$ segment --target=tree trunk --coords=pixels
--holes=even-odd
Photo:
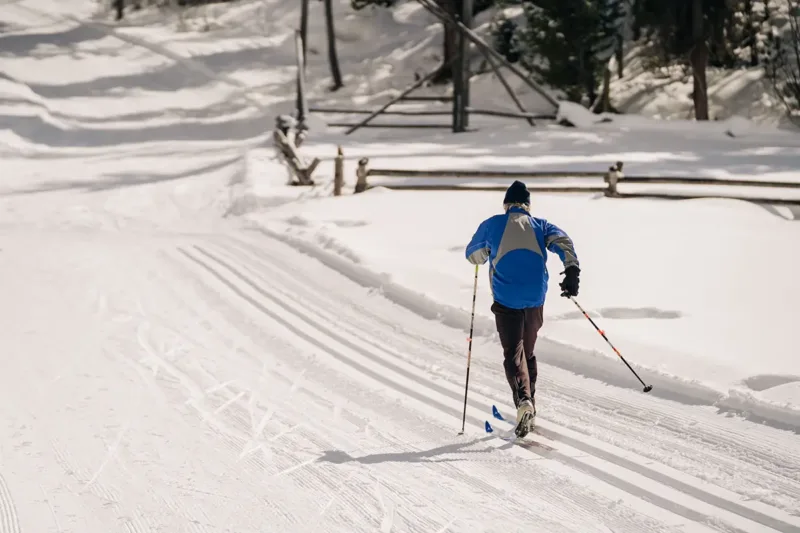
[[[746,41],[750,48],[750,65],[754,67],[759,65],[757,43],[758,30],[756,28],[756,22],[754,19],[752,5],[752,0],[745,0],[744,5],[744,10],[746,34]]]
[[[117,12],[116,19],[118,21],[123,19],[124,15],[124,0],[115,0],[115,7]]]
[[[447,24],[444,24],[443,57],[443,62],[437,73],[432,80],[432,84],[442,84],[451,81],[453,77],[453,58],[458,54],[459,34],[457,29]],[[437,0],[437,4],[449,14],[455,17],[460,16],[456,11],[457,3],[460,4],[457,0]]]
[[[463,77],[463,104],[462,108],[463,120],[463,124],[465,128],[469,128],[469,114],[467,110],[470,106],[471,70],[471,66],[469,58],[469,50],[471,42],[465,35],[460,38],[461,48],[458,54],[463,54],[461,64],[461,74]],[[468,28],[473,29],[474,0],[460,0],[461,4],[461,22]]]
[[[300,124],[304,124],[307,114],[307,102],[305,96],[305,81],[304,77],[305,71],[305,63],[303,55],[303,42],[301,32],[295,30],[295,41],[297,70],[296,89],[296,106],[297,120]]]
[[[302,42],[302,54],[304,65],[307,60],[307,48],[308,28],[309,6],[309,0],[301,0],[301,14],[300,31]]]
[[[726,59],[731,68],[736,67],[737,58],[734,50],[734,46],[730,43],[734,38],[736,31],[736,12],[731,8],[727,9],[725,14],[726,24],[725,35],[723,36],[726,55]]]
[[[693,98],[695,110],[695,116],[696,120],[709,120],[707,85],[706,75],[709,53],[704,34],[703,4],[703,0],[693,0],[692,11],[692,22],[694,46],[690,54],[690,58],[693,74]]]
[[[633,2],[633,11],[632,18],[633,16],[632,29],[632,41],[638,41],[642,36],[642,27],[641,20],[644,8],[644,0],[637,0]]]
[[[713,56],[715,60],[715,65],[721,66],[727,68],[733,68],[733,59],[732,54],[729,54],[728,44],[726,36],[726,29],[729,20],[733,18],[726,15],[714,17],[711,21],[712,27],[712,46]]]
[[[588,44],[581,53],[580,76],[584,82],[584,88],[590,104],[596,100],[597,95],[595,63],[592,52]]]
[[[602,101],[601,108],[601,112],[606,113],[610,111],[610,86],[611,72],[607,62],[604,70],[603,83],[603,87],[601,99]]]
[[[324,0],[325,8],[326,23],[328,47],[329,61],[333,79],[333,85],[330,91],[335,91],[343,87],[342,77],[339,64],[336,46],[336,41],[333,14],[332,0]]]

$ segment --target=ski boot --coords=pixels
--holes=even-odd
[[[524,437],[533,429],[534,423],[534,418],[536,413],[533,401],[527,399],[520,402],[517,412],[517,424],[514,431],[516,436],[520,438]]]

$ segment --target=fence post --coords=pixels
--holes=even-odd
[[[365,157],[358,160],[358,167],[356,172],[357,178],[355,189],[354,193],[360,193],[365,191],[368,186],[367,182],[368,172],[367,166],[369,159]]]
[[[342,148],[339,144],[337,148],[337,155],[335,159],[334,180],[334,196],[341,196],[344,180],[344,158]]]
[[[605,182],[609,185],[604,196],[611,197],[617,197],[619,194],[617,190],[617,185],[619,180],[625,176],[622,172],[623,162],[619,161],[616,164],[611,166],[605,176]]]

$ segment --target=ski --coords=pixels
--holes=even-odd
[[[526,414],[520,422],[515,426],[514,431],[517,436],[521,438],[525,436],[528,433],[535,430],[535,420],[534,415]],[[492,407],[492,413],[494,418],[511,424],[512,422],[505,419],[494,404]],[[527,432],[521,428],[526,426],[530,428]]]
[[[544,452],[553,451],[553,448],[545,444],[530,439],[531,434],[535,434],[537,429],[535,425],[532,428],[526,435],[521,437],[516,434],[516,424],[512,421],[505,419],[494,404],[492,407],[492,414],[493,418],[507,424],[508,430],[497,431],[487,419],[485,422],[484,429],[487,434],[495,434],[495,436],[511,444],[531,449],[535,448],[543,450]]]
[[[511,426],[510,435],[501,438],[505,440],[509,440],[508,436],[514,436],[512,440],[524,438],[529,433],[535,431],[535,424],[532,420],[532,415],[526,414],[522,421],[518,425],[504,418],[495,405],[492,405],[492,414],[493,418],[502,421]],[[487,419],[484,428],[487,433],[493,433],[494,429]],[[530,423],[531,431],[525,431],[520,429],[521,425]]]

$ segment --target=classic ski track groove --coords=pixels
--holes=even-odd
[[[721,502],[721,506],[724,508],[729,508],[729,502],[725,500],[721,500],[715,496],[711,495],[711,498],[716,500],[717,502]],[[571,443],[576,447],[580,447],[583,445],[579,446],[575,446],[576,441],[572,440],[571,439]],[[388,350],[384,348],[383,347],[382,351],[387,352]],[[657,474],[657,476],[659,476],[663,478],[663,474]],[[262,266],[266,266],[263,262],[259,265]],[[271,265],[267,268],[269,268],[273,267],[273,265]],[[591,453],[593,452],[589,450],[587,450]]]
[[[585,516],[585,520],[591,520],[595,515],[579,507],[583,504],[588,510],[598,506],[598,502],[580,491],[572,489],[562,495],[558,490],[553,498],[547,496],[542,498],[553,503],[549,511],[555,514],[563,514],[563,520],[568,521],[573,518],[568,509],[574,507],[573,513],[578,512]],[[448,463],[428,463],[429,467],[442,470],[448,473],[450,477],[456,480],[461,480],[473,486],[479,494],[488,492],[498,494],[506,491],[500,491],[487,483],[486,479],[477,479]],[[620,531],[626,531],[637,532],[643,529],[654,530],[655,524],[650,524],[650,529],[639,521],[634,521],[629,524],[624,524],[631,518],[627,517],[612,516]],[[505,497],[509,499],[510,504],[525,505],[524,501],[517,500],[512,493],[506,493]],[[523,483],[512,478],[511,481],[523,488],[528,483],[535,482],[535,478],[526,479]],[[401,443],[395,440],[389,440],[387,447],[395,447],[399,444],[403,444],[407,447],[409,443]],[[513,475],[514,468],[509,468],[509,477]],[[446,510],[442,509],[439,513],[446,517]],[[370,447],[370,451],[375,451],[375,447]],[[305,469],[296,471],[301,474]],[[404,514],[404,509],[399,510]],[[431,523],[432,527],[437,525]]]
[[[350,487],[342,487],[339,479],[324,472],[320,474],[313,469],[299,469],[294,473],[294,481],[300,486],[317,491],[324,485],[329,491],[337,493],[337,502],[346,504],[354,527],[370,518],[373,509],[368,504],[373,495],[369,487],[365,488],[357,485]],[[223,439],[230,451],[237,456],[241,451],[241,442],[251,426],[251,417],[243,413],[232,418],[229,411],[236,407],[231,404],[225,412],[226,417],[219,417],[214,426],[233,424],[229,431],[239,433],[243,438],[235,442],[228,438]],[[403,515],[413,517],[416,523],[423,524],[426,530],[438,527],[440,524],[432,522],[427,517],[413,513],[408,513],[405,509],[419,507],[422,501],[415,497],[412,501],[404,496],[398,500],[403,510]],[[297,444],[314,444],[321,449],[330,445],[319,436],[305,428],[296,431],[298,439]],[[220,414],[217,406],[229,403],[229,399],[220,398],[218,403],[214,398],[206,397],[211,405],[201,410],[207,416]],[[286,461],[284,470],[291,466],[293,445],[284,447],[289,450],[286,454],[280,450],[274,455],[279,455]],[[162,357],[154,352],[152,339],[139,339],[151,357]],[[228,391],[228,397],[238,397],[242,391],[236,392],[236,387],[232,384],[215,392]],[[267,466],[261,461],[254,461],[253,466],[261,470],[268,470]],[[321,419],[328,415],[328,412],[309,413],[314,418]],[[276,413],[272,420],[278,423],[280,415]],[[182,382],[189,379],[188,375],[179,378]],[[248,454],[248,458],[259,455],[259,453]],[[391,445],[396,445],[397,441],[391,441]],[[280,515],[280,509],[275,509],[276,513]],[[289,421],[279,420],[284,424]],[[180,297],[175,301],[183,301]],[[477,490],[483,488],[476,485]],[[284,381],[291,382],[284,377]],[[441,509],[442,514],[446,511]]]
[[[244,292],[218,273],[200,261],[198,264],[212,275],[246,300],[251,302],[255,307],[270,316],[274,315],[267,308]],[[354,361],[349,363],[350,357],[344,356],[338,351],[332,354],[338,359],[345,357],[344,361],[358,369],[365,375],[376,377],[375,371],[363,366],[361,363]],[[431,402],[430,398],[420,394],[412,389],[400,385],[398,390],[402,390],[407,395],[427,404]],[[643,527],[641,524],[630,526],[623,526],[624,530],[637,531],[641,531]],[[378,376],[377,381],[383,384],[388,384],[397,390],[398,385],[390,381],[383,380]],[[287,324],[280,317],[272,316],[280,322],[293,330],[296,328]],[[561,505],[571,505],[570,500],[566,499],[561,501]],[[606,511],[604,507],[595,508],[595,513]],[[199,261],[186,252],[181,252],[194,261]],[[578,494],[574,496],[579,499],[586,498],[586,495]],[[599,503],[595,500],[591,500],[590,504],[597,507]],[[612,514],[612,518],[617,521],[621,520],[619,516]],[[308,335],[302,332],[299,332],[301,339]],[[646,501],[636,496],[644,505],[647,505]],[[247,282],[250,291],[254,288]],[[524,456],[528,454],[521,453],[523,450],[516,450]],[[644,530],[649,530],[648,526],[644,526]],[[312,339],[311,342],[319,342]],[[323,350],[328,350],[324,346]]]
[[[722,444],[727,448],[741,446],[742,442],[746,442],[751,446],[746,449],[747,460],[751,460],[754,452],[759,455],[778,475],[788,469],[800,475],[800,466],[793,468],[783,465],[788,457],[796,460],[796,464],[800,465],[800,454],[790,447],[774,442],[766,443],[747,432],[732,432],[729,428],[715,422],[715,417],[705,417],[702,424],[694,426],[688,425],[686,417],[676,408],[674,415],[670,406],[664,406],[662,411],[658,412],[659,419],[667,419],[672,421],[678,442],[685,442],[682,431],[696,436],[711,444]],[[565,399],[565,405],[573,405],[576,401],[587,404],[609,406],[609,411],[615,411],[617,415],[603,421],[616,423],[619,417],[627,417],[638,420],[644,420],[640,417],[636,417],[630,406],[619,399],[605,395],[602,390],[596,394],[593,390],[582,390],[582,397],[570,396],[561,388],[547,394],[553,394]],[[267,260],[263,251],[257,249],[249,252],[263,259],[258,265],[275,273],[281,271],[283,275],[281,279],[298,286],[297,280],[283,266]],[[452,345],[443,347],[438,342],[435,346],[437,350],[444,350],[449,353],[454,353]],[[368,311],[354,302],[347,302],[356,310],[369,315]],[[553,383],[549,376],[545,375],[540,377],[544,384]],[[700,432],[695,428],[713,427],[713,432]],[[388,325],[390,330],[393,325],[375,316],[375,320]],[[234,238],[240,249],[248,245]],[[405,337],[391,338],[392,342],[400,341],[405,342]],[[387,352],[387,348],[376,342],[371,343]],[[354,335],[360,335],[359,330],[351,328]],[[393,350],[395,354],[405,353],[405,350]],[[414,362],[411,358],[403,357],[403,361]],[[681,420],[688,428],[680,427]],[[318,299],[327,297],[318,293]],[[698,449],[692,449],[692,453],[697,453]],[[425,340],[415,336],[415,340]],[[781,452],[776,453],[776,445]],[[720,432],[726,435],[721,437]]]
[[[727,510],[744,518],[762,523],[780,531],[800,531],[798,527],[771,516],[765,515],[756,509],[752,509],[724,499],[699,487],[703,482],[699,481],[693,486],[647,467],[643,464],[647,459],[642,457],[640,462],[635,462],[582,441],[566,434],[566,429],[560,431],[548,424],[546,429],[542,428],[540,423],[540,435],[560,441],[594,456],[616,464],[661,483],[672,487],[718,508]],[[438,384],[428,382],[423,384],[447,396],[454,397],[453,390],[447,391]],[[273,275],[279,268],[276,262],[268,262],[262,259],[259,263],[260,268],[267,268]],[[369,343],[384,353],[390,354],[393,350],[373,343]],[[272,277],[271,290],[282,291]],[[407,364],[410,362],[394,353],[394,357]],[[317,302],[327,296],[318,293]],[[300,302],[296,296],[288,301]],[[294,283],[302,289],[301,285],[294,279]],[[628,452],[627,455],[634,455],[634,452]],[[237,247],[241,253],[245,251]],[[342,323],[338,322],[337,327]]]
[[[790,466],[782,467],[777,464],[782,460],[780,455],[774,453],[775,448],[765,449],[746,433],[743,439],[736,439],[736,441],[745,440],[753,444],[754,449],[746,449],[746,457],[736,457],[737,464],[740,468],[744,464],[754,469],[759,468],[775,473],[769,487],[774,490],[777,486],[789,500],[793,494],[800,498],[800,486],[785,475],[792,470]],[[549,398],[552,404],[554,394],[559,396],[565,406],[584,417],[593,416],[597,418],[601,426],[610,422],[614,424],[618,424],[621,417],[637,418],[630,413],[624,410],[613,417],[604,418],[589,410],[578,413],[579,408],[575,406],[575,401],[600,406],[610,404],[621,408],[626,406],[619,400],[612,398],[608,399],[600,394],[594,394],[590,391],[586,391],[586,397],[581,399],[561,394],[557,389]],[[415,362],[411,358],[401,356],[400,353],[407,353],[411,350],[399,350],[395,348],[397,339],[380,339],[385,341],[383,344],[365,335],[359,329],[351,326],[351,320],[341,321],[337,322],[337,327],[351,335],[356,336],[366,343],[387,353],[391,352],[397,358],[407,362]],[[263,260],[258,265],[261,270],[269,272],[271,279],[280,279],[280,286],[275,282],[275,291],[298,303],[310,301],[282,288],[286,284],[303,287],[292,276],[273,264]],[[661,443],[659,439],[651,439],[651,444],[655,446],[662,446],[663,453],[672,453],[684,447],[685,437],[682,438],[679,430],[678,423],[681,419],[685,423],[686,419],[670,413],[665,413],[660,421],[665,426],[664,420],[673,420],[675,438],[670,441],[668,446]],[[694,448],[686,447],[686,451],[691,453],[692,459],[701,464],[705,463],[701,458],[695,457],[699,454],[713,458],[718,463],[735,463],[732,458],[713,452],[714,448],[712,445],[708,450],[704,447]],[[726,449],[730,450],[732,444],[742,444],[734,441],[735,434],[731,437],[721,437],[711,438],[709,433],[689,430],[687,434],[694,435],[710,444],[720,444],[723,440]],[[243,243],[232,244],[240,252],[231,256],[242,260],[241,254],[248,253]],[[762,464],[750,466],[754,459],[753,455],[762,458]],[[249,253],[264,259],[264,254],[259,249]],[[331,299],[326,295],[317,293],[317,302],[323,299]],[[659,459],[658,454],[644,455],[648,458],[655,460]],[[340,312],[350,311],[348,301],[348,306],[340,306]],[[641,454],[648,451],[648,446],[635,452]],[[788,449],[781,447],[791,458],[794,454]],[[359,306],[353,306],[356,311],[368,312]],[[542,380],[545,388],[547,388],[548,377]],[[382,319],[378,318],[377,322],[386,323]],[[411,347],[411,343],[406,341],[405,345]],[[400,336],[399,341],[404,342],[404,338]],[[768,482],[762,480],[762,487]],[[743,464],[743,458],[748,462]],[[634,430],[628,433],[635,434]],[[730,431],[725,429],[726,434]],[[325,314],[332,316],[329,312]]]
[[[800,495],[800,486],[791,474],[800,469],[785,465],[786,457],[795,457],[791,448],[775,441],[765,444],[758,441],[747,432],[733,432],[728,428],[714,422],[716,418],[711,416],[704,418],[703,423],[690,427],[684,415],[681,419],[681,413],[673,414],[669,405],[659,405],[658,421],[667,420],[675,421],[673,425],[674,441],[669,444],[680,448],[686,440],[681,434],[679,423],[682,421],[684,426],[689,426],[686,433],[697,437],[708,443],[716,446],[692,448],[686,450],[692,452],[693,459],[700,465],[705,464],[702,458],[693,457],[698,454],[707,455],[713,459],[713,464],[738,461],[734,466],[766,469],[774,474],[774,479],[768,487],[774,491],[777,482],[786,500],[790,500],[792,495]],[[629,417],[636,420],[645,420],[635,416],[636,410],[632,411],[629,406],[618,399],[605,395],[602,390],[595,394],[593,390],[581,391],[584,397],[568,396],[561,390],[550,391],[547,385],[552,382],[546,374],[541,381],[548,390],[548,401],[563,400],[563,405],[576,412],[578,418],[593,416],[601,422],[600,427],[607,423],[617,424],[622,417]],[[619,407],[614,416],[603,418],[590,409],[578,413],[575,401],[581,404],[603,406],[609,404]],[[652,422],[640,424],[643,428],[628,428],[628,432],[621,432],[622,435],[632,435],[651,426]],[[735,459],[713,451],[717,448],[739,452]],[[261,261],[260,266],[268,269],[274,274],[280,267]],[[708,420],[714,432],[702,432],[696,430],[704,427]],[[642,449],[632,450],[640,454],[649,451],[649,446]],[[754,455],[761,459],[761,464],[753,466]],[[652,444],[661,445],[659,439],[650,439]],[[665,446],[662,450],[667,453],[675,451]],[[254,252],[260,257],[265,257],[259,249]],[[743,441],[751,444],[752,448],[742,446]],[[654,460],[658,459],[657,454],[646,456]],[[410,358],[404,357],[401,359],[414,363]],[[764,502],[775,507],[781,507],[769,502]],[[288,274],[282,277],[284,283],[287,279]],[[746,492],[743,497],[750,498]],[[685,472],[694,472],[690,468]],[[383,351],[390,351],[384,347]],[[766,484],[766,480],[759,480]],[[720,435],[721,430],[725,435]],[[354,334],[358,335],[358,329]],[[592,436],[585,432],[586,436]]]
[[[770,465],[785,463],[787,459],[794,460],[796,465],[800,465],[800,452],[790,447],[780,445],[780,453],[776,452],[775,446],[781,444],[771,439],[766,442],[762,434],[757,438],[746,432],[734,432],[728,427],[716,422],[714,417],[706,417],[703,424],[690,425],[678,410],[665,410],[659,413],[659,427],[670,429],[682,438],[685,434],[689,434],[708,443],[717,443],[722,440],[729,444],[733,443],[740,444],[744,442],[748,444],[748,457],[752,457],[753,452],[763,459]],[[585,397],[581,401],[585,403],[597,403],[608,410],[617,412],[619,417],[642,420],[636,416],[636,412],[629,409],[625,410],[619,409],[627,406],[619,399],[605,396],[591,389],[584,391]],[[699,428],[713,429],[713,433],[696,431]],[[795,466],[793,470],[800,475],[800,466]],[[566,397],[560,390],[553,393]],[[548,382],[549,378],[544,376],[543,380]]]
[[[156,311],[149,309],[140,298],[137,303],[141,316],[136,329],[138,343],[148,361],[142,361],[139,357],[128,355],[117,355],[120,359],[136,370],[140,377],[165,405],[171,405],[170,393],[185,397],[185,393],[201,389],[194,378],[183,372],[168,372],[177,369],[168,363],[169,342],[160,342],[157,334],[166,332],[177,338],[180,343],[189,344],[194,347],[220,341],[219,335],[213,338],[202,334],[193,338],[191,342]],[[211,523],[202,507],[192,506],[194,511],[180,505],[176,499],[164,496],[158,491],[146,486],[144,492],[185,520],[186,527],[199,533],[208,531],[205,525]],[[216,433],[223,446],[231,452],[229,456],[217,456],[216,461],[234,472],[236,459],[239,455],[248,425],[242,425],[242,438],[238,439],[230,435],[236,430],[221,430],[212,423],[205,426]],[[294,517],[278,504],[268,499],[261,502],[277,517],[281,517],[289,523],[294,523]],[[187,310],[193,310],[182,298],[178,297],[170,283],[160,283],[160,294],[169,293],[175,305]],[[248,468],[259,473],[267,468],[259,455],[249,455],[242,461]],[[211,403],[215,401],[213,394],[225,395],[226,387],[220,387],[201,399]],[[139,479],[139,473],[128,470],[120,461],[119,466],[140,485],[147,482]],[[227,500],[226,507],[243,508],[240,500]],[[239,491],[247,498],[253,498],[248,485],[244,484]],[[194,372],[203,370],[190,359],[186,362]],[[153,364],[162,369],[157,375],[152,371]],[[161,259],[168,259],[170,255],[159,253]],[[218,403],[224,403],[229,398],[221,398]],[[204,411],[202,407],[198,411],[202,417]],[[253,522],[250,527],[257,528],[258,524]],[[185,491],[195,491],[190,488],[181,488]],[[234,421],[241,421],[244,417],[237,417]],[[254,522],[258,517],[251,517]],[[198,513],[203,520],[197,518]]]
[[[645,466],[609,453],[579,441],[580,448],[591,453],[595,456],[636,473],[650,478],[675,489],[690,491],[690,496],[698,501],[738,515],[742,518],[785,532],[800,531],[800,528],[735,503],[723,500],[714,495],[650,469]],[[642,497],[647,500],[675,513],[701,523],[713,523],[714,519],[700,512],[672,502],[643,488],[581,461],[564,455],[560,452],[549,453],[564,463],[624,490],[636,497]],[[318,330],[345,346],[405,377],[443,395],[455,398],[452,392],[417,376],[391,362],[385,361],[332,331],[323,324],[314,323]],[[199,246],[195,246],[196,250],[221,266],[262,295],[286,310],[308,320],[308,315],[299,313],[287,304],[279,301],[262,289],[252,280],[233,267]],[[182,253],[208,270],[236,292],[240,292],[231,282],[181,249]],[[456,415],[455,410],[439,402],[434,401],[440,410]],[[407,393],[413,396],[418,394],[399,385]],[[481,421],[469,416],[472,423],[481,424]],[[376,378],[374,371],[362,368],[369,374]],[[398,383],[390,382],[390,386],[398,387]],[[301,336],[308,336],[304,332],[296,331]],[[530,450],[538,454],[545,455],[538,450]],[[270,312],[264,307],[262,311]],[[382,381],[390,381],[378,377]]]
[[[91,473],[86,469],[79,466],[68,450],[57,440],[53,440],[51,444],[56,460],[62,467],[65,473],[74,479],[80,486],[76,494],[87,490],[105,502],[102,508],[105,512],[109,510],[114,512],[114,521],[122,521],[126,530],[130,533],[145,533],[154,531],[146,522],[146,516],[141,509],[126,509],[121,502],[121,496],[117,490],[108,488],[97,480],[91,481]]]
[[[344,491],[340,488],[335,486],[338,482],[338,480],[333,483],[326,481],[324,485],[330,485],[330,488],[335,488],[338,492],[340,496],[336,503],[342,503],[349,504],[353,509],[355,518],[353,524],[359,521],[359,518],[361,522],[369,516],[366,510],[360,510],[360,502],[365,502],[364,496],[357,492]],[[305,470],[298,470],[294,475],[297,477],[302,477],[301,484],[312,488],[318,488],[319,481],[311,477],[306,483]],[[478,479],[479,484],[473,487],[478,491],[485,491],[487,487]],[[395,446],[399,443],[395,440],[390,441],[384,438],[383,440],[390,443],[387,447]],[[317,418],[324,418],[330,412],[321,413]],[[436,527],[439,524],[432,524],[426,530]],[[446,516],[446,511],[441,509],[439,513]],[[371,446],[370,450],[375,451],[377,447]],[[314,407],[314,402],[307,407]],[[496,492],[496,489],[489,487],[492,491]],[[448,465],[440,465],[443,469]],[[320,399],[315,399],[315,402],[320,402]],[[634,527],[631,531],[638,531]],[[313,441],[313,436],[308,439]],[[346,496],[351,493],[353,496]],[[314,413],[309,413],[313,417]],[[371,495],[367,494],[367,498]]]
[[[15,505],[9,489],[4,477],[0,473],[0,532],[5,533],[21,533],[19,522]]]
[[[231,453],[237,462],[242,462],[257,470],[267,470],[267,465],[259,452],[243,454],[243,445],[251,441],[254,414],[251,410],[251,401],[260,402],[263,398],[253,398],[254,391],[242,388],[232,382],[222,387],[215,387],[211,392],[204,390],[200,400],[211,404],[208,410],[204,410],[190,398],[189,403],[203,416],[210,416],[212,422],[209,426],[219,437],[222,443]],[[242,350],[241,339],[234,339],[224,335],[224,330],[214,330],[214,336],[202,334],[193,335],[193,340],[185,339],[192,347],[199,348],[220,342],[220,337],[230,345]],[[195,310],[185,302],[185,295],[178,293],[172,285],[165,283],[163,290],[171,293],[173,301],[191,314]],[[248,411],[242,405],[232,404],[226,408],[224,418],[216,415],[224,414],[217,412],[220,406],[243,392],[251,395],[241,399],[248,402]],[[273,379],[277,378],[286,385],[292,385],[294,377],[286,374],[279,369],[272,367],[271,372]],[[205,373],[210,380],[216,379],[213,375],[205,371],[199,363],[192,366],[195,371]],[[184,269],[183,263],[172,261],[172,256],[168,254],[160,254],[162,258]],[[269,336],[270,344],[280,342],[277,338]],[[234,423],[233,428],[224,420],[231,419]],[[165,328],[166,320],[160,320],[159,325]],[[222,315],[214,316],[220,320],[225,320]],[[182,379],[189,379],[184,372]],[[216,396],[224,396],[218,402]],[[179,334],[173,327],[168,329]],[[196,389],[203,389],[198,384]],[[255,354],[260,351],[254,349]]]
[[[453,346],[430,340],[423,336],[413,335],[413,341],[406,331],[404,335],[388,336],[384,331],[398,332],[396,324],[370,311],[356,302],[348,301],[344,307],[328,295],[317,293],[314,299],[302,298],[311,305],[322,300],[328,300],[333,309],[351,315],[354,319],[368,316],[381,327],[373,329],[374,334],[366,334],[349,320],[341,321],[342,315],[324,310],[317,303],[315,313],[336,319],[337,326],[362,342],[384,352],[390,352],[399,359],[407,362],[410,358],[408,354],[418,350],[419,344],[425,345],[429,350],[441,353],[449,353],[455,356],[463,356],[454,350]],[[302,291],[307,291],[289,271],[275,265],[266,258],[261,250],[248,249],[245,244],[234,238],[225,240],[215,239],[221,249],[229,253],[231,258],[255,260],[259,269],[269,271],[272,275],[281,280],[281,284],[272,283],[274,289],[298,302],[297,290],[293,293],[282,287],[289,286],[296,286]],[[262,277],[262,273],[254,273],[257,277]],[[397,342],[403,343],[399,348]],[[418,362],[423,360],[417,357]]]
[[[717,464],[715,475],[725,478],[744,475],[743,467],[758,473],[758,477],[747,477],[746,481],[764,490],[780,492],[779,499],[784,500],[783,506],[777,503],[774,496],[760,496],[760,500],[767,504],[791,513],[800,497],[800,470],[792,465],[794,454],[784,446],[774,446],[770,450],[757,443],[751,443],[749,438],[736,442],[728,429],[709,424],[687,425],[686,419],[668,412],[664,412],[659,415],[658,428],[667,432],[648,439],[648,444],[636,446],[636,452],[653,460],[662,460],[666,456],[675,455],[684,463],[679,469],[686,472],[691,466],[690,462],[698,467],[710,464]],[[648,429],[644,419],[631,412],[624,412],[622,401],[586,390],[581,391],[585,397],[581,399],[570,397],[552,388],[552,382],[544,377],[542,388],[548,391],[549,413],[551,417],[556,408],[564,412],[584,419],[585,425],[574,430],[588,436],[594,436],[584,427],[591,427],[591,420],[603,423],[606,430],[611,424],[619,429],[618,434],[633,433],[631,428]],[[732,479],[736,492],[745,497],[751,497],[741,485],[741,480]],[[591,411],[585,408],[591,404]],[[795,464],[800,464],[799,458]]]
[[[457,357],[463,357],[464,352],[451,344],[436,340],[424,335],[419,335],[403,330],[397,330],[397,323],[385,318],[355,300],[348,300],[347,305],[356,315],[367,316],[381,327],[375,330],[381,337],[373,337],[363,339],[369,341],[385,350],[387,345],[379,341],[402,342],[406,347],[418,349],[421,344],[434,353],[445,354],[450,354]],[[211,238],[223,249],[238,249],[240,253],[256,261],[260,268],[265,268],[276,274],[293,286],[300,286],[301,290],[309,291],[307,287],[300,285],[295,273],[275,261],[262,249],[254,248],[252,244],[235,236],[222,236],[216,235]],[[265,238],[279,245],[289,246],[285,243],[277,240],[265,233],[258,233],[259,238]],[[322,298],[337,304],[329,294],[318,294]],[[396,303],[389,301],[392,306],[407,311],[402,306]],[[395,336],[388,336],[385,332],[394,332]],[[396,350],[397,353],[405,353],[407,350]],[[303,251],[294,250],[303,255]]]

